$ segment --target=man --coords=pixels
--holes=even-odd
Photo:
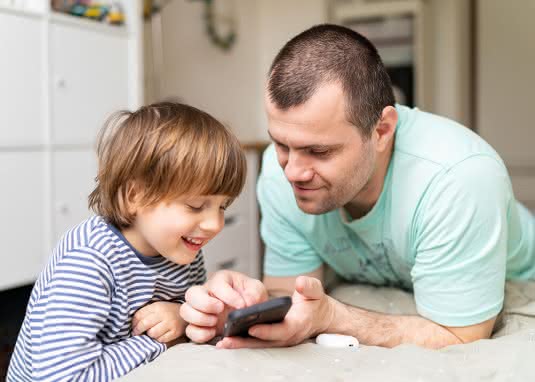
[[[505,279],[535,279],[535,222],[533,216],[515,200],[505,165],[493,149],[470,130],[447,119],[395,104],[390,81],[376,50],[370,42],[354,31],[336,25],[320,25],[305,31],[288,42],[278,54],[270,70],[266,93],[266,107],[273,146],[266,150],[258,186],[258,195],[262,213],[261,233],[266,246],[264,284],[270,295],[293,294],[293,306],[282,324],[253,326],[249,333],[256,338],[225,338],[217,346],[226,348],[293,345],[323,332],[353,335],[363,344],[392,347],[406,342],[434,348],[489,338],[503,304]],[[191,290],[183,310],[193,339],[202,342],[214,336],[216,323],[220,325],[225,307],[248,305],[260,299],[246,298],[244,285],[252,281],[230,272],[224,279],[212,280],[204,287]],[[419,316],[381,314],[345,305],[324,294],[322,283],[326,265],[348,281],[395,286],[413,290]],[[262,288],[257,283],[250,291],[260,297]]]

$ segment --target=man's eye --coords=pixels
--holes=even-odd
[[[330,153],[330,151],[328,150],[311,150],[310,153],[315,156],[322,157],[328,156]]]
[[[288,150],[288,147],[280,143],[276,143],[276,146],[280,149],[286,151]]]
[[[201,211],[203,206],[202,205],[198,206],[188,204],[187,206],[193,211]]]

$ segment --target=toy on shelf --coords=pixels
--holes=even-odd
[[[125,17],[121,4],[117,2],[114,2],[110,7],[107,16],[107,22],[114,25],[120,25],[124,23],[125,19]]]
[[[108,23],[112,25],[122,25],[125,21],[125,14],[120,3],[116,1],[110,1],[74,0],[51,0],[51,5],[53,10],[71,15]]]

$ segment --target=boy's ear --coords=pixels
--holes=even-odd
[[[134,181],[129,181],[126,186],[126,207],[129,214],[135,216],[137,211],[139,207],[142,196],[138,183]]]

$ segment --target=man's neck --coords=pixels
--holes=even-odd
[[[368,182],[357,195],[354,200],[344,206],[345,210],[348,212],[352,219],[358,219],[363,217],[370,212],[377,202],[381,194],[392,155],[394,144],[393,139],[388,149],[377,158],[377,165]]]

